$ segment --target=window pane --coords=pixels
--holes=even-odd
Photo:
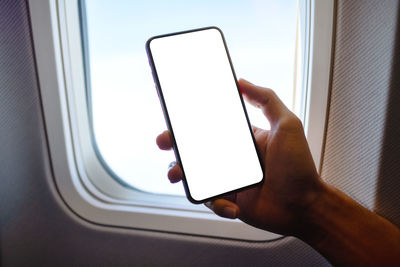
[[[86,13],[91,87],[92,109],[94,133],[99,150],[106,163],[122,180],[140,190],[156,193],[184,195],[182,185],[170,185],[166,177],[168,163],[174,160],[173,152],[159,152],[154,140],[166,127],[146,56],[145,43],[150,36],[208,26],[218,26],[224,33],[237,76],[243,77],[255,83],[273,88],[289,107],[293,107],[293,90],[297,5],[297,0],[214,1],[209,0],[195,1],[128,1],[86,0]],[[268,128],[268,124],[259,111],[247,105],[251,122],[259,127]]]

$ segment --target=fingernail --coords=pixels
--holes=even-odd
[[[172,169],[176,164],[176,161],[174,161],[170,163],[168,167],[168,170]]]
[[[205,202],[204,205],[210,209],[214,208],[213,207],[213,205],[211,201],[207,201],[209,202]]]
[[[236,210],[235,208],[229,207],[224,207],[222,211],[223,218],[224,217],[232,219],[235,219],[237,217]]]

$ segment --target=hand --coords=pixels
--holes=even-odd
[[[245,99],[254,106],[260,108],[270,123],[271,129],[267,131],[253,126],[253,131],[265,170],[265,180],[263,184],[253,188],[233,194],[225,198],[216,199],[207,205],[218,215],[228,218],[238,218],[249,224],[262,229],[282,234],[294,234],[301,221],[303,213],[310,207],[317,197],[322,183],[316,170],[304,133],[302,123],[282,102],[272,90],[254,85],[244,80],[240,80],[239,85]],[[160,149],[167,150],[172,149],[170,131],[165,131],[157,137],[157,143]],[[168,177],[172,183],[182,180],[183,175],[182,170],[177,163],[168,171]]]

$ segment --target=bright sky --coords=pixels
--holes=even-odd
[[[122,179],[136,188],[149,192],[184,195],[182,184],[171,185],[166,178],[168,163],[174,160],[173,152],[159,151],[155,143],[155,137],[166,128],[156,91],[153,82],[145,50],[145,43],[151,36],[208,26],[217,26],[223,31],[236,73],[238,78],[243,77],[257,84],[274,89],[288,106],[292,107],[297,0],[263,0],[245,1],[239,0],[203,1],[172,0],[168,1],[86,0],[89,41],[89,51],[93,104],[93,114],[95,137],[103,157],[114,172]],[[269,125],[258,110],[248,106],[251,123],[267,129]]]

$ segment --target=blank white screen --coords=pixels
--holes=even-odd
[[[167,110],[176,141],[190,194],[194,200],[199,201],[253,184],[260,182],[263,176],[261,167],[244,112],[221,34],[216,28],[152,39],[150,43],[150,48]]]

